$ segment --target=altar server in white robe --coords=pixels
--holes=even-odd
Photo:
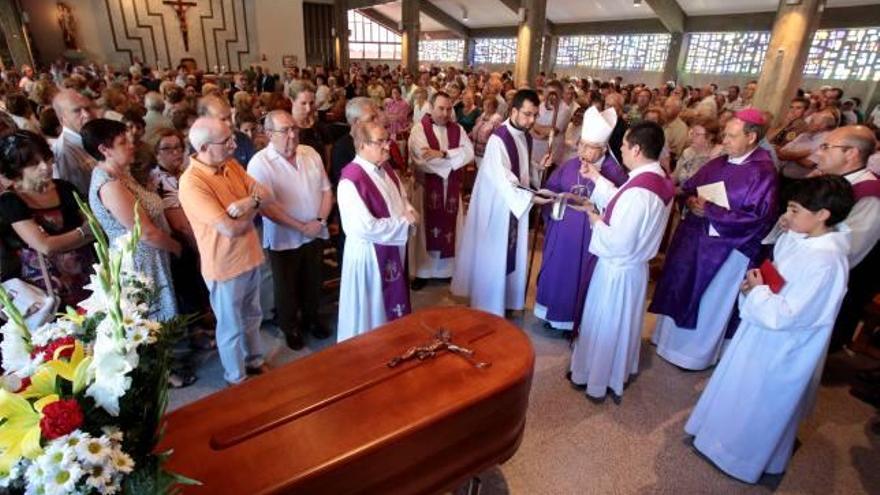
[[[528,213],[532,204],[548,204],[551,200],[518,187],[527,187],[529,183],[529,158],[531,145],[529,131],[538,113],[539,99],[534,90],[518,90],[512,101],[510,117],[489,138],[473,189],[461,241],[456,252],[456,261],[451,289],[454,295],[470,298],[470,306],[504,317],[505,309],[523,310],[527,283]],[[554,193],[541,191],[550,196]]]
[[[784,472],[791,456],[799,424],[809,412],[816,396],[833,325],[846,289],[851,232],[843,222],[854,203],[852,188],[842,177],[826,176],[803,180],[797,187],[783,218],[788,230],[778,240],[774,249],[774,266],[785,282],[776,294],[766,284],[759,269],[749,270],[738,300],[741,323],[685,426],[686,433],[694,436],[694,446],[727,474],[753,484],[765,473],[778,474]]]
[[[628,377],[637,372],[648,277],[648,261],[656,255],[668,219],[675,190],[658,161],[665,139],[662,127],[655,123],[646,121],[632,126],[624,137],[622,151],[624,164],[630,171],[628,180],[618,189],[594,165],[587,163],[582,166],[582,175],[596,184],[590,199],[595,205],[605,210],[602,216],[588,204],[586,209],[592,228],[588,262],[595,264],[586,293],[578,334],[575,339],[570,368],[570,379],[575,385],[585,386],[587,395],[599,399],[605,397],[608,389],[612,390],[615,401],[619,400]]]
[[[460,240],[464,217],[461,196],[464,172],[462,168],[475,159],[473,146],[465,131],[454,119],[452,100],[446,92],[437,92],[430,98],[431,111],[412,127],[408,143],[410,159],[416,178],[413,188],[412,203],[423,219],[410,246],[410,273],[415,276],[411,286],[413,290],[420,290],[430,278],[448,279],[453,275],[455,249]]]
[[[405,315],[411,311],[407,276],[403,265],[410,229],[420,221],[418,214],[408,201],[404,188],[388,162],[390,140],[388,132],[377,122],[358,124],[352,131],[356,152],[355,160],[343,169],[338,188],[338,202],[342,226],[346,235],[345,253],[341,277],[337,339],[341,341],[368,331],[389,321]]]

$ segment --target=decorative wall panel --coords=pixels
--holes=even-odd
[[[127,58],[131,64],[136,58],[150,65],[156,64],[163,67],[174,67],[184,58],[193,58],[201,69],[209,71],[240,70],[259,60],[256,51],[253,2],[245,0],[104,0],[105,14],[108,20],[113,49]],[[177,11],[182,11],[182,21]]]

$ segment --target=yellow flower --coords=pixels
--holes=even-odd
[[[43,364],[40,368],[47,367],[66,380],[73,383],[73,393],[77,394],[83,390],[87,384],[88,374],[88,367],[92,360],[91,356],[86,357],[83,345],[79,340],[75,340],[74,349],[68,361],[59,359],[60,353],[70,347],[68,346],[63,346],[56,349],[52,361]]]
[[[22,457],[33,459],[40,455],[42,451],[40,444],[41,432],[40,428],[41,412],[46,405],[59,400],[58,396],[53,394],[42,398],[33,404],[21,396],[4,390],[0,390],[0,419],[4,420],[0,427],[0,473],[8,473],[11,467]]]

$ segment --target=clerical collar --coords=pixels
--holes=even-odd
[[[381,164],[375,164],[358,154],[355,157],[354,161],[360,165],[366,170],[371,170],[380,175],[380,176],[384,176],[384,170]]]
[[[864,176],[867,171],[866,165],[859,168],[849,172],[842,175],[842,177],[846,179],[851,183],[855,183]]]
[[[736,165],[740,165],[746,161],[760,146],[757,146],[747,153],[739,157],[734,158],[728,156],[728,162]]]
[[[507,125],[513,132],[521,134],[525,133],[527,131],[524,129],[522,129],[515,125],[512,120],[508,119],[506,122]]]
[[[629,178],[631,179],[636,176],[643,173],[648,172],[652,172],[660,174],[665,176],[665,172],[659,162],[655,161],[640,166],[628,171]]]

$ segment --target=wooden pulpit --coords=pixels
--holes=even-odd
[[[168,468],[203,482],[202,486],[185,487],[184,493],[215,494],[430,494],[456,488],[475,474],[509,459],[519,446],[524,428],[535,355],[529,339],[520,329],[500,317],[465,308],[430,308],[416,313],[205,398],[168,414],[165,434],[158,450],[174,449]],[[392,368],[386,363],[411,348],[431,342],[440,328],[450,332],[452,344],[475,351],[472,357],[444,351],[431,358],[404,361]]]

